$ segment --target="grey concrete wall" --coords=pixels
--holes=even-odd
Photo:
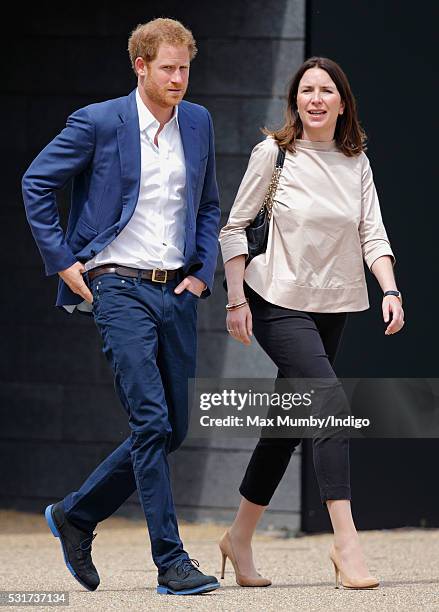
[[[56,277],[45,278],[41,260],[25,220],[20,191],[20,179],[24,169],[41,148],[63,128],[67,114],[88,103],[123,95],[136,85],[125,50],[128,32],[137,24],[159,15],[175,16],[191,27],[198,42],[199,54],[192,66],[189,99],[208,106],[215,123],[219,182],[224,224],[252,148],[262,137],[258,127],[280,123],[286,83],[304,56],[304,0],[226,1],[216,6],[196,0],[188,7],[177,1],[165,0],[160,3],[129,2],[121,15],[104,7],[90,7],[86,17],[42,4],[30,8],[24,23],[18,6],[8,19],[10,33],[20,31],[20,35],[2,38],[4,65],[0,102],[4,123],[0,149],[3,173],[1,220],[4,231],[1,244],[2,266],[8,270],[0,303],[2,348],[0,355],[0,506],[35,510],[77,488],[85,476],[128,434],[126,419],[114,392],[110,370],[100,351],[100,340],[92,321],[80,316],[70,317],[54,309]],[[229,519],[239,500],[237,489],[255,441],[232,440],[229,444],[205,446],[190,439],[171,461],[177,506],[182,519]],[[214,296],[199,307],[199,376],[270,376],[275,370],[255,343],[249,350],[229,340],[224,330],[225,295],[221,287],[222,267],[219,263]],[[299,456],[295,457],[266,517],[267,524],[297,528],[300,507]],[[133,497],[120,511],[139,515],[138,502]],[[68,188],[59,197],[61,216],[65,220],[68,204]]]
[[[222,224],[225,223],[253,146],[263,138],[260,127],[278,125],[282,121],[287,83],[303,60],[305,40],[305,0],[259,1],[240,3],[230,12],[218,9],[208,24],[204,24],[203,37],[199,42],[199,56],[194,63],[189,98],[205,105],[212,113],[215,127],[218,180],[221,194]],[[225,443],[213,443],[207,448],[188,439],[178,457],[172,458],[176,496],[181,515],[187,518],[223,519],[228,521],[234,513],[240,498],[238,488],[256,441],[252,439],[232,439]],[[202,377],[275,377],[276,369],[254,340],[251,347],[246,347],[229,338],[225,330],[225,311],[226,295],[222,288],[223,268],[220,256],[216,277],[216,288],[213,299],[199,305],[200,331],[198,375]],[[297,529],[300,524],[300,452],[295,454],[264,518],[262,525]],[[188,465],[193,472],[193,484],[188,488],[187,475]]]

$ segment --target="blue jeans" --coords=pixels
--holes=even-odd
[[[170,483],[167,455],[179,447],[186,436],[189,418],[188,395],[188,378],[195,377],[196,345],[196,325],[198,297],[186,290],[180,296],[173,292],[181,278],[162,284],[136,278],[123,277],[116,274],[106,274],[94,278],[91,284],[95,322],[102,338],[103,350],[113,370],[116,391],[128,416],[131,435],[97,467],[78,490],[67,495],[64,500],[64,508],[67,518],[80,528],[92,532],[97,523],[108,517],[137,489],[148,527],[153,559],[161,574],[178,560],[188,557],[180,539]]]

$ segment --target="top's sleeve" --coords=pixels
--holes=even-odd
[[[254,147],[251,154],[247,169],[242,180],[227,222],[220,232],[219,239],[224,263],[236,256],[248,254],[248,244],[245,229],[255,218],[262,205],[272,177],[278,152],[278,146],[272,138],[268,138]]]
[[[395,265],[396,259],[392,250],[390,244],[382,219],[377,191],[374,184],[372,170],[367,156],[363,154],[362,175],[362,189],[361,220],[359,226],[359,233],[361,246],[364,259],[369,269],[378,258],[385,255],[390,255],[393,265]]]

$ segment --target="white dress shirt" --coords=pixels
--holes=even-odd
[[[85,263],[86,271],[109,262],[130,267],[146,269],[160,268],[169,270],[182,268],[184,261],[186,207],[186,167],[184,153],[178,123],[178,106],[176,106],[172,118],[166,123],[158,136],[158,147],[153,143],[160,124],[143,102],[137,89],[136,98],[139,122],[141,151],[141,171],[139,197],[133,214],[128,223],[115,239],[94,257]],[[81,311],[91,311],[91,305],[84,301],[76,306]],[[65,309],[72,313],[75,306],[67,305]]]

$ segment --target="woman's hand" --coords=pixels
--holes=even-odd
[[[226,323],[229,334],[236,340],[246,345],[251,345],[252,327],[252,316],[250,308],[248,304],[246,305],[238,309],[227,312]]]
[[[398,297],[390,295],[383,298],[382,309],[384,321],[386,324],[390,319],[390,314],[392,314],[392,319],[385,331],[385,335],[391,335],[401,330],[404,324],[404,312],[400,301]]]

